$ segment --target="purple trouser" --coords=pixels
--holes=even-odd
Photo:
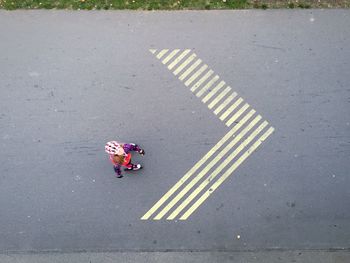
[[[123,146],[124,151],[128,154],[131,151],[135,151],[139,152],[141,149],[138,145],[131,143],[130,144],[126,143]],[[117,175],[117,177],[122,177],[121,174],[121,165],[117,164],[114,165],[114,170]],[[130,166],[132,167],[133,165],[130,159]]]

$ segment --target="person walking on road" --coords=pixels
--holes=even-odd
[[[105,148],[105,152],[109,154],[109,157],[114,167],[114,169],[117,178],[122,178],[121,171],[121,166],[125,167],[124,171],[130,170],[134,170],[134,171],[138,170],[142,168],[141,164],[134,164],[130,161],[132,156],[130,152],[135,151],[139,153],[140,155],[144,155],[145,151],[138,146],[137,144],[131,143],[119,143],[116,141],[111,141],[106,143]]]

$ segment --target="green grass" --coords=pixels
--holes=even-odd
[[[258,8],[262,9],[275,8],[287,8],[338,7],[350,8],[350,0],[286,0],[282,1],[274,0],[0,0],[0,9],[14,10],[15,9],[51,9],[96,10],[121,9],[138,10],[175,10],[194,9],[198,10],[221,9],[235,9]]]

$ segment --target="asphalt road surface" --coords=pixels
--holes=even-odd
[[[0,11],[0,251],[249,251],[271,249],[345,249],[350,248],[350,28],[350,12],[346,10],[320,10],[286,11],[141,12]],[[162,49],[188,49],[199,58],[260,114],[275,130],[187,220],[140,220],[142,216],[207,153],[231,130],[176,76],[156,56]],[[104,152],[105,141],[114,140],[139,143],[146,151],[144,158],[134,154],[134,160],[145,165],[143,170],[127,174],[121,179],[115,178],[113,168]]]

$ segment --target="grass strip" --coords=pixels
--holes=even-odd
[[[122,9],[135,10],[184,10],[235,9],[247,9],[256,8],[260,9],[277,8],[350,8],[350,0],[274,0],[0,0],[0,9],[12,10],[19,9],[60,9],[83,10],[118,10]]]

